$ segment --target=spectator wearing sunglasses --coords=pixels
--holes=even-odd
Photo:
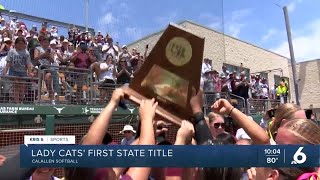
[[[212,112],[208,114],[209,123],[209,127],[212,135],[215,139],[219,134],[225,133],[225,123],[224,118],[220,115]]]
[[[131,125],[125,125],[123,129],[123,130],[119,133],[124,134],[124,137],[121,141],[121,145],[129,145],[135,140],[134,133],[136,133],[136,132]]]

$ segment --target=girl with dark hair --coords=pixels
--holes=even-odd
[[[8,70],[9,70],[9,76],[14,76],[20,78],[15,79],[15,83],[13,85],[13,95],[15,103],[18,103],[22,101],[24,97],[25,91],[25,87],[24,83],[18,82],[22,80],[21,79],[21,78],[28,77],[28,73],[30,73],[29,76],[31,76],[32,69],[32,65],[30,55],[28,51],[26,49],[26,41],[23,37],[18,37],[15,41],[15,48],[9,51],[6,59],[7,63],[5,68],[1,74],[6,75]]]

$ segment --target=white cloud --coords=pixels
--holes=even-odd
[[[320,58],[319,43],[320,45],[320,19],[317,19],[306,25],[305,28],[299,30],[296,32],[304,32],[302,33],[298,33],[300,34],[295,37],[293,35],[293,44],[296,61],[299,62],[312,59]],[[274,48],[270,50],[273,51],[287,57],[290,57],[288,42],[284,41]]]
[[[252,14],[252,9],[242,9],[234,11],[233,11],[230,18],[226,20],[225,24],[225,28],[226,32],[224,32],[234,37],[238,38],[241,32],[242,27],[243,28],[248,24],[244,23],[248,20],[245,19]]]
[[[100,23],[103,25],[109,25],[115,23],[116,19],[110,11],[109,13],[108,13],[101,18]]]
[[[273,29],[269,29],[266,34],[262,37],[262,41],[266,41],[273,38],[278,32],[278,30],[271,28]]]
[[[99,30],[104,34],[108,33],[112,38],[113,36],[114,41],[124,41],[119,43],[126,43],[141,37],[142,35],[142,28],[136,25],[134,25],[135,21],[132,21],[133,13],[135,13],[134,9],[129,8],[128,3],[125,1],[120,2],[116,0],[106,0],[101,6],[101,11],[103,15],[98,19],[97,26],[97,30]],[[117,8],[109,8],[111,7],[119,7]]]
[[[202,13],[199,15],[199,19],[200,19],[207,22],[207,26],[213,29],[218,30],[222,30],[223,28],[223,21],[222,17],[216,16],[210,13]]]
[[[230,36],[237,38],[238,38],[242,28],[246,25],[245,24],[233,23],[229,24],[228,23],[227,28],[228,34],[230,34]]]
[[[296,8],[298,4],[302,2],[304,0],[292,0],[287,6],[288,12],[292,12],[295,11]]]

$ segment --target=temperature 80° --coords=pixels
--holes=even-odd
[[[267,161],[268,164],[273,164],[277,162],[278,161],[278,157],[267,157],[266,161]]]

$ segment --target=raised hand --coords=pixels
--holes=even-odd
[[[212,111],[216,113],[217,113],[224,115],[228,115],[232,109],[233,107],[230,103],[230,102],[225,99],[220,99],[216,101],[211,107]]]
[[[122,89],[120,88],[118,88],[114,90],[112,95],[110,103],[112,103],[112,104],[115,108],[119,103],[121,99],[122,98],[124,97],[124,93]]]
[[[159,120],[160,121],[154,121],[155,136],[157,137],[158,136],[164,132],[167,132],[168,130],[168,128],[166,128],[168,125],[169,124],[163,121]]]
[[[177,133],[176,142],[177,145],[183,145],[190,144],[193,136],[194,136],[195,131],[193,125],[189,121],[183,120],[179,129]]]
[[[155,116],[156,108],[158,104],[158,103],[157,101],[156,103],[154,98],[150,100],[142,100],[140,104],[139,112],[141,119],[142,124],[145,121],[150,121],[152,122]]]
[[[251,168],[247,170],[247,172],[248,180],[256,180],[256,169],[255,168]]]
[[[203,102],[203,93],[200,89],[199,91],[196,95],[196,91],[195,89],[191,90],[193,91],[192,93],[193,97],[190,99],[190,103],[193,113],[195,113],[202,112]]]
[[[0,155],[0,167],[3,166],[4,163],[6,159],[6,157],[2,155]]]

